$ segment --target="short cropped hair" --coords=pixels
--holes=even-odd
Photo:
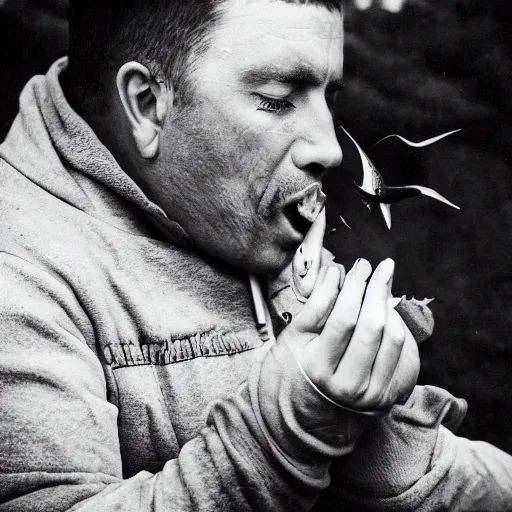
[[[102,96],[115,84],[114,75],[123,63],[134,60],[146,66],[155,77],[158,73],[173,84],[177,101],[186,101],[190,85],[187,80],[195,60],[208,48],[208,39],[221,15],[219,8],[225,0],[70,0],[69,16],[68,77],[84,94]],[[321,5],[331,10],[342,10],[344,0],[276,0],[291,3]]]

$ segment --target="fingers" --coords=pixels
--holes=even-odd
[[[379,402],[387,398],[388,390],[395,374],[402,352],[405,340],[405,326],[399,315],[393,308],[393,304],[388,299],[387,310],[387,317],[381,343],[372,369],[368,393],[371,396],[375,397],[376,401]],[[377,407],[381,404],[377,403],[374,405]]]
[[[340,287],[346,274],[343,265],[331,265],[325,268],[321,268],[316,282],[310,297],[304,307],[296,318],[295,326],[299,331],[304,332],[319,333],[324,325],[326,320],[330,314],[338,296]]]
[[[328,396],[338,403],[362,410],[387,410],[398,400],[407,399],[415,385],[419,370],[418,350],[412,335],[393,306],[391,287],[394,271],[394,261],[389,259],[379,264],[367,287],[366,282],[371,272],[371,265],[365,260],[358,260],[346,277],[342,268],[333,266],[321,271],[310,298],[303,309],[289,327],[295,326],[289,333],[294,338],[299,334],[303,334],[298,353],[298,360],[308,377]],[[344,284],[339,292],[339,283]]]
[[[367,287],[366,294],[353,335],[337,370],[341,374],[355,383],[361,385],[365,382],[369,384],[371,371],[380,346],[386,321],[387,309],[387,300],[390,294],[390,287],[394,270],[394,260],[386,259],[378,266]]]
[[[395,403],[404,403],[410,395],[417,381],[420,369],[420,362],[418,346],[411,332],[404,323],[404,331],[405,333],[403,346],[399,360],[389,388],[389,394]]]
[[[366,285],[366,281],[371,273],[371,266],[368,261],[360,258],[354,265],[344,280],[342,289],[340,293],[329,317],[326,322],[320,338],[314,342],[317,346],[315,348],[319,355],[329,366],[334,371],[343,355],[352,335],[357,322]]]

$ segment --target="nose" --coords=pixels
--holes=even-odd
[[[313,172],[323,171],[340,165],[343,157],[342,151],[337,139],[332,115],[324,99],[321,100],[309,112],[303,121],[303,129],[301,134],[297,139],[291,149],[291,155],[294,165],[300,169]]]

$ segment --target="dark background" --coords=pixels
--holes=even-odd
[[[389,255],[397,261],[394,293],[437,298],[432,305],[437,320],[435,336],[421,347],[422,363],[421,382],[441,386],[469,401],[469,413],[458,434],[474,439],[486,440],[512,453],[512,262],[512,211],[511,140],[512,10],[508,0],[409,0],[399,14],[390,14],[376,5],[364,12],[350,8],[347,16],[346,85],[337,104],[337,119],[360,143],[390,185],[419,184],[432,187],[461,207],[459,212],[429,198],[410,199],[393,206],[393,228],[389,232],[377,211],[371,212],[363,205],[351,182],[362,180],[356,150],[346,137],[339,135],[345,157],[343,166],[330,177],[326,186],[330,205],[329,228],[336,228],[326,244],[347,267],[359,256],[367,257],[374,265]],[[66,0],[0,0],[0,141],[4,137],[17,109],[17,99],[22,86],[34,74],[44,72],[55,59],[66,53]],[[373,146],[381,137],[396,132],[416,142],[460,127],[462,131],[426,149],[413,149],[394,139]],[[353,230],[343,227],[337,214],[342,214]]]

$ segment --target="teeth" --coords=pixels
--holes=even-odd
[[[297,204],[298,213],[312,223],[313,223],[324,206],[326,197],[318,184],[315,184],[310,187],[302,198]]]

